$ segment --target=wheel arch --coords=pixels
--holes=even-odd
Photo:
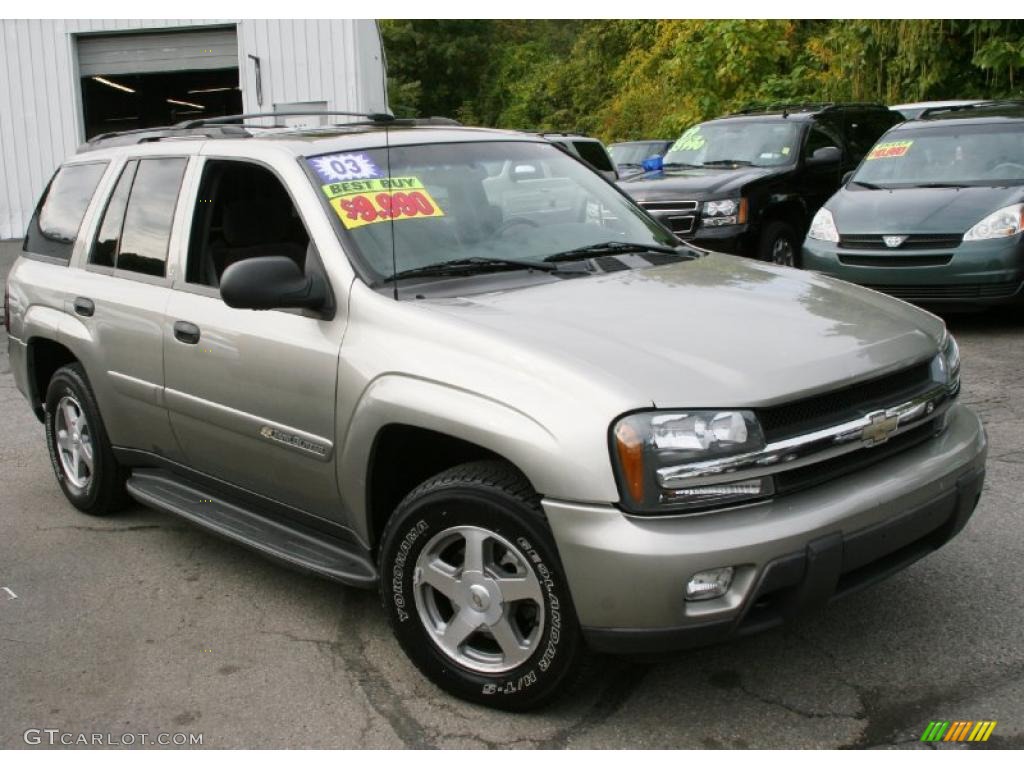
[[[28,393],[32,409],[40,422],[45,422],[45,404],[46,392],[50,381],[58,369],[69,364],[80,362],[78,358],[66,345],[45,336],[34,336],[26,342],[26,360]]]
[[[398,375],[380,377],[369,386],[355,409],[337,459],[339,482],[354,529],[373,549],[377,546],[382,528],[400,500],[420,482],[452,466],[474,460],[495,459],[505,461],[522,474],[540,494],[554,482],[558,444],[553,435],[529,416],[485,397],[436,382]]]

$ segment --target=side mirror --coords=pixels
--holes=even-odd
[[[842,177],[841,182],[841,186],[846,186],[853,176],[856,171],[847,171]]]
[[[660,155],[652,155],[644,160],[642,163],[642,167],[644,171],[657,171],[663,169],[663,157]]]
[[[225,269],[220,281],[220,294],[229,307],[262,310],[284,308],[303,308],[320,311],[328,302],[326,286],[318,275],[304,275],[301,269],[292,259],[283,256],[252,257],[232,264]]]
[[[841,150],[833,145],[816,149],[811,156],[806,162],[807,165],[819,166],[839,163],[841,160]]]

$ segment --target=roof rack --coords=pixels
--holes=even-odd
[[[400,120],[390,113],[368,113],[344,111],[307,110],[302,111],[262,112],[204,118],[199,118],[178,123],[175,127],[180,128],[193,128],[212,125],[220,125],[240,123],[245,120],[254,119],[303,116],[339,116],[364,118],[374,123],[385,123],[396,122]]]
[[[787,102],[752,104],[747,105],[732,115],[742,115],[772,112],[782,112],[784,117],[793,112],[823,112],[854,107],[887,110],[885,105],[875,102],[839,102],[824,101],[820,102]]]
[[[338,116],[366,118],[350,125],[366,124],[393,125],[462,125],[457,120],[444,117],[414,118],[398,118],[386,113],[366,113],[343,111],[287,111],[283,112],[265,112],[192,119],[169,126],[136,129],[98,134],[79,147],[79,152],[106,147],[124,146],[174,138],[247,138],[253,136],[252,132],[241,124],[244,120],[302,116]],[[272,126],[253,126],[253,128],[283,128],[287,126],[276,124]]]
[[[928,108],[922,111],[916,119],[921,120],[937,115],[967,111],[983,108],[988,108],[1004,106],[1014,106],[1024,108],[1024,100],[1018,99],[995,99],[997,100],[982,101],[970,104],[952,105]]]

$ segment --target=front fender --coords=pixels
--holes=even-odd
[[[472,443],[503,457],[522,471],[539,493],[560,498],[580,498],[582,479],[591,492],[606,484],[603,492],[617,494],[609,466],[602,479],[592,466],[573,466],[574,460],[549,429],[528,414],[485,396],[431,380],[397,374],[387,374],[371,382],[356,405],[338,456],[339,483],[354,527],[365,540],[369,540],[366,479],[375,437],[386,426],[398,424],[427,429]]]

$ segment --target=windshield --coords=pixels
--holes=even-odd
[[[696,166],[735,165],[748,165],[764,167],[787,165],[794,161],[798,153],[800,126],[792,121],[755,121],[744,120],[705,123],[691,127],[674,143],[664,158],[665,167],[675,164]]]
[[[645,142],[613,145],[608,148],[614,162],[618,165],[641,165],[643,161],[654,155],[658,155],[662,153],[665,142]]]
[[[856,183],[880,187],[902,187],[928,185],[973,186],[996,186],[1022,183],[1024,179],[1024,125],[980,125],[952,124],[947,127],[895,131],[884,136],[865,158],[852,180]]]
[[[654,248],[677,247],[679,242],[645,215],[594,171],[547,142],[496,141],[492,142],[392,146],[388,172],[388,152],[382,148],[309,157],[307,161],[373,284],[381,284],[398,275],[445,264],[502,260],[552,267],[547,261],[571,251],[611,242]]]

